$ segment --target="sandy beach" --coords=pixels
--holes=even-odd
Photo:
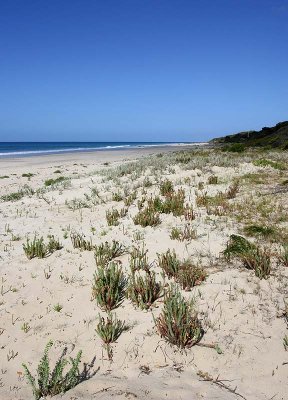
[[[288,269],[283,256],[288,235],[287,206],[287,152],[275,151],[262,154],[253,149],[238,155],[204,147],[171,147],[65,154],[9,159],[0,159],[0,216],[1,220],[0,243],[0,274],[1,284],[0,307],[0,357],[1,361],[0,399],[32,399],[32,391],[24,375],[23,362],[34,375],[48,340],[54,341],[49,354],[52,366],[67,347],[67,357],[75,357],[79,350],[83,351],[79,368],[86,367],[82,382],[64,394],[52,398],[70,399],[206,399],[285,400],[288,392],[288,302],[287,285]],[[161,287],[161,293],[146,307],[141,308],[125,290],[123,299],[112,311],[127,327],[110,347],[110,358],[96,329],[100,320],[108,315],[99,302],[95,278],[102,264],[95,255],[103,243],[117,241],[123,251],[109,260],[120,268],[130,285],[132,281],[131,259],[135,250],[146,254],[146,267],[135,275],[153,275]],[[163,310],[171,286],[177,287],[184,302],[193,299],[201,334],[193,345],[180,348],[161,336],[156,322]],[[265,254],[266,276],[260,276],[239,257],[223,257],[230,235],[240,235],[259,248],[259,254]],[[181,283],[183,277],[188,279],[189,271],[182,269],[182,275],[169,276],[159,260],[170,249],[188,269],[196,266],[201,273],[193,284]],[[53,237],[59,244],[40,259],[22,248],[42,237],[46,245]],[[272,161],[266,165],[258,161],[264,158]],[[147,217],[149,223],[143,227],[140,222]],[[251,226],[259,226],[263,229],[252,231]],[[155,218],[150,225],[150,211]]]

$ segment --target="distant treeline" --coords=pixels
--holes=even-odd
[[[226,145],[227,149],[231,148],[231,150],[235,149],[235,151],[241,151],[248,147],[253,146],[269,148],[282,148],[288,151],[288,121],[284,121],[277,124],[273,127],[264,127],[259,131],[248,131],[242,132],[235,134],[229,135],[211,140],[211,143],[214,144]]]

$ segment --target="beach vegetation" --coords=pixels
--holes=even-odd
[[[186,300],[181,294],[178,289],[174,287],[170,287],[170,288],[165,295],[164,300],[164,306],[162,311],[158,317],[154,319],[156,328],[161,337],[171,344],[176,346],[181,349],[192,347],[194,345],[199,342],[203,335],[203,330],[195,308],[195,304],[194,300]]]
[[[65,358],[66,350],[65,348],[62,354],[56,363],[53,369],[51,369],[48,352],[53,345],[53,341],[49,341],[45,348],[43,356],[38,364],[36,377],[33,376],[26,364],[22,364],[26,378],[32,389],[33,395],[35,400],[38,400],[59,394],[64,393],[73,388],[82,380],[79,372],[79,365],[81,360],[82,352],[78,352],[75,358],[70,357],[69,361]],[[70,369],[65,373],[64,372],[68,365],[70,365]]]
[[[271,263],[269,251],[260,249],[260,247],[250,242],[242,236],[235,235],[231,235],[226,247],[223,253],[226,258],[229,262],[232,258],[238,259],[242,264],[246,268],[254,271],[256,276],[260,279],[266,279],[269,277],[271,270]]]
[[[185,261],[181,263],[175,276],[175,279],[182,289],[186,291],[190,291],[193,287],[200,284],[205,280],[207,275],[201,266],[194,265],[190,260],[185,260]]]
[[[208,177],[208,184],[211,185],[218,184],[219,178],[218,180],[218,176],[214,175],[212,175]]]
[[[136,270],[137,271],[149,271],[150,267],[148,260],[148,249],[146,249],[144,244],[143,242],[142,246],[133,246],[131,252],[130,250],[129,264],[132,274],[134,274]]]
[[[92,244],[92,239],[90,238],[89,240],[85,238],[85,236],[86,235],[75,232],[72,232],[70,236],[73,247],[74,248],[78,248],[84,251],[87,250],[87,251],[91,251],[95,248],[94,247]]]
[[[166,179],[160,183],[160,194],[165,197],[171,195],[174,191],[174,187],[172,181]]]
[[[152,226],[156,226],[160,224],[161,220],[158,212],[154,212],[156,211],[151,207],[147,207],[142,210],[141,210],[137,213],[133,219],[134,224],[136,225],[140,225],[143,227]]]
[[[169,248],[166,252],[161,254],[157,253],[158,262],[159,266],[164,272],[167,276],[169,278],[175,277],[177,274],[180,266],[180,262],[177,257],[174,249],[172,252]]]
[[[98,305],[101,309],[107,312],[112,310],[120,306],[124,300],[125,296],[125,292],[127,285],[127,279],[124,274],[122,269],[117,262],[113,261],[105,266],[102,265],[98,266],[96,272],[94,273],[94,277],[92,289],[92,294]]]
[[[113,240],[111,244],[107,241],[103,243],[94,247],[94,255],[96,263],[98,266],[102,266],[104,267],[108,262],[113,260],[113,259],[121,256],[127,252],[127,248],[122,244],[119,241]]]
[[[43,237],[38,238],[35,234],[33,241],[28,238],[27,237],[26,243],[23,244],[23,249],[25,254],[29,260],[33,258],[44,258],[56,251],[62,249],[63,246],[61,244],[58,239],[56,239],[52,234],[49,238],[49,240],[47,244],[44,243],[44,241]]]
[[[163,288],[162,284],[156,281],[156,276],[154,271],[146,271],[144,275],[134,273],[130,278],[130,282],[127,291],[127,297],[131,300],[133,304],[142,309],[148,310],[158,298],[162,296],[163,292]]]
[[[266,167],[271,167],[278,170],[286,170],[287,168],[285,164],[280,162],[270,160],[263,158],[261,159],[260,159],[253,161],[253,163],[255,166]]]
[[[44,185],[47,187],[56,185],[63,182],[69,178],[62,176],[60,176],[56,178],[52,178],[45,180]]]
[[[113,355],[113,351],[111,345],[113,343],[115,343],[123,332],[129,328],[126,325],[125,321],[122,321],[117,318],[116,314],[108,313],[106,318],[99,316],[99,321],[95,330],[98,335],[103,341],[103,345],[107,352],[108,359],[112,361]]]
[[[189,224],[185,224],[184,228],[174,227],[173,226],[170,233],[170,237],[172,240],[185,241],[185,240],[190,241],[197,238],[197,233],[194,227]]]

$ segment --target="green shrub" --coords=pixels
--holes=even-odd
[[[113,240],[111,244],[106,241],[107,242],[99,244],[101,245],[95,246],[95,253],[94,253],[96,264],[100,266],[105,266],[108,262],[113,260],[114,258],[119,257],[127,252],[127,251],[126,247],[122,244],[115,240]]]
[[[116,262],[112,262],[104,267],[100,265],[94,275],[94,281],[92,289],[93,298],[95,298],[100,308],[106,311],[110,311],[116,308],[121,305],[125,297],[125,291],[127,284],[127,280],[123,272],[121,267]]]
[[[222,147],[222,151],[237,153],[241,153],[245,151],[245,147],[244,144],[239,143],[235,143],[230,145]]]
[[[229,261],[231,258],[235,258],[241,261],[244,267],[248,269],[254,270],[256,276],[261,279],[266,279],[269,277],[271,270],[271,262],[269,253],[260,249],[259,247],[251,243],[246,239],[240,236],[236,235],[231,235],[228,243],[224,251],[224,255]]]
[[[194,302],[186,300],[177,289],[173,288],[168,291],[165,297],[164,303],[164,307],[158,318],[154,319],[156,327],[160,336],[173,345],[175,345],[181,349],[192,346],[199,342],[199,341],[203,335],[203,330],[202,328],[196,312]]]
[[[27,379],[32,388],[33,394],[35,400],[49,396],[54,396],[58,394],[63,393],[75,387],[82,380],[79,372],[79,366],[81,359],[82,352],[80,350],[74,359],[70,357],[70,361],[64,358],[67,350],[65,349],[52,370],[50,369],[48,353],[54,342],[49,341],[45,348],[43,356],[39,363],[37,370],[37,376],[33,377],[26,364],[22,364]],[[70,364],[71,368],[64,374],[65,367]]]
[[[107,352],[108,358],[111,361],[113,357],[113,352],[110,344],[116,342],[118,338],[119,338],[123,331],[127,330],[127,328],[124,321],[118,320],[116,315],[109,313],[105,320],[104,318],[99,315],[99,320],[98,324],[96,328],[96,332],[102,340],[105,348]]]
[[[163,290],[161,283],[156,282],[155,273],[150,271],[145,273],[144,277],[141,275],[136,276],[136,274],[132,274],[130,278],[130,283],[127,290],[127,295],[130,300],[141,309],[149,309],[158,298],[162,296]]]

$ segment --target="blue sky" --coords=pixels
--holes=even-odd
[[[200,141],[224,134],[250,129],[257,129],[288,119],[288,0],[48,0],[0,0],[0,141],[84,141]]]

